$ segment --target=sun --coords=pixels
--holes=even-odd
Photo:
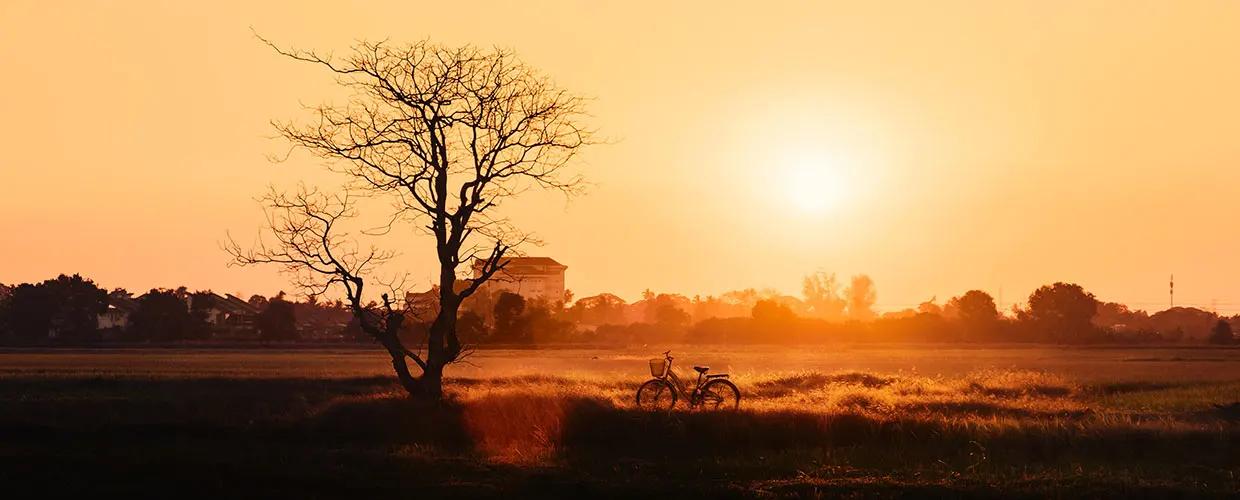
[[[808,214],[822,214],[840,206],[848,195],[847,180],[837,162],[824,155],[803,155],[792,159],[784,167],[781,175],[783,184],[782,194],[791,207]]]

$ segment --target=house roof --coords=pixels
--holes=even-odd
[[[129,313],[138,310],[138,301],[130,297],[113,294],[108,296],[108,310],[117,310]]]
[[[241,313],[256,314],[259,312],[257,308],[250,304],[249,302],[242,299],[231,294],[227,294],[223,302],[228,305],[223,307],[231,309],[235,313]]]
[[[505,266],[552,266],[567,267],[549,257],[511,257],[502,259]],[[474,267],[482,267],[484,260],[477,260],[473,263]]]
[[[210,308],[214,308],[230,314],[256,314],[260,311],[246,301],[230,294],[226,294],[222,296],[212,291],[206,291],[207,298],[206,307]],[[190,295],[191,304],[194,295]]]

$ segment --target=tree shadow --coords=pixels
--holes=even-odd
[[[869,388],[882,388],[890,385],[897,380],[892,377],[884,377],[862,372],[851,372],[828,374],[813,372],[806,372],[762,381],[755,383],[756,395],[763,397],[781,397],[795,392],[822,388],[832,385],[857,385]]]
[[[1091,387],[1093,391],[1101,394],[1110,395],[1140,392],[1148,392],[1190,387],[1197,387],[1195,388],[1221,385],[1220,383],[1204,382],[1200,381],[1188,382],[1163,382],[1141,381],[1135,381],[1133,382],[1120,382],[1103,384]]]
[[[1060,418],[1072,420],[1077,420],[1085,418],[1091,415],[1092,411],[1088,409],[1050,411],[1019,408],[979,401],[931,401],[914,404],[902,407],[907,410],[919,411],[951,417],[963,416],[968,417],[1000,417],[1023,418]]]

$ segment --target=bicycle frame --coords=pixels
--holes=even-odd
[[[670,355],[670,351],[664,354],[667,360],[667,369],[665,375],[661,379],[666,380],[670,379],[672,385],[677,391],[681,397],[686,398],[692,404],[696,404],[697,396],[701,391],[701,389],[707,379],[705,373],[699,372],[698,378],[692,391],[690,392],[683,380],[676,375],[672,368],[673,357]]]

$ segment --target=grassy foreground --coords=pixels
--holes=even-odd
[[[1240,426],[1210,404],[1240,400],[1240,380],[1082,380],[1046,371],[992,368],[951,375],[817,370],[743,373],[735,377],[745,396],[740,412],[647,413],[632,408],[632,393],[642,377],[591,374],[467,377],[451,380],[451,402],[434,407],[410,403],[385,376],[290,377],[238,372],[235,376],[131,372],[120,367],[112,371],[9,370],[0,383],[0,476],[3,490],[43,494],[136,495],[141,497],[296,496],[311,498],[378,495],[489,497],[535,496],[650,497],[1023,496],[1034,497],[1231,496],[1240,490]]]

